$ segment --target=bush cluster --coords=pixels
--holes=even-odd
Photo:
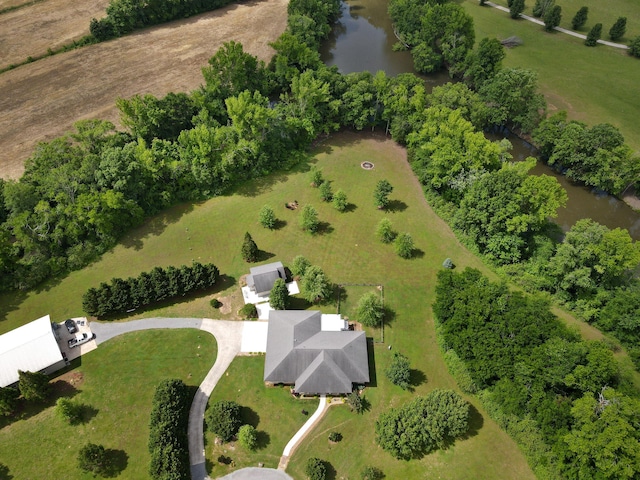
[[[150,421],[150,432],[148,448],[151,455],[150,475],[153,480],[164,480],[170,478],[176,480],[187,480],[191,478],[188,445],[188,420],[191,403],[191,397],[188,386],[178,379],[170,379],[162,382],[156,389],[153,400]]]
[[[149,272],[143,272],[136,278],[113,278],[109,284],[103,283],[97,288],[89,288],[83,296],[83,307],[86,313],[92,316],[100,317],[116,313],[120,313],[146,306],[168,299],[184,296],[192,292],[212,287],[215,283],[219,274],[218,268],[212,264],[201,264],[195,261],[192,266],[184,265],[178,268],[170,266],[166,268],[156,267]]]

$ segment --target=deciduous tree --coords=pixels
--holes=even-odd
[[[303,277],[307,269],[311,264],[307,258],[301,255],[297,255],[292,261],[291,266],[291,273],[295,276]]]
[[[106,450],[102,445],[90,443],[86,443],[80,450],[77,457],[78,467],[83,471],[102,476],[106,476],[110,468]]]
[[[238,440],[241,445],[248,450],[252,451],[256,449],[257,445],[257,432],[255,428],[251,425],[246,424],[240,427],[238,431]]]
[[[319,190],[322,200],[326,202],[331,202],[333,198],[333,193],[330,182],[326,181],[324,181],[320,186]]]
[[[303,298],[310,302],[317,303],[329,298],[332,292],[332,286],[325,274],[319,266],[309,266],[306,270],[302,280],[301,291]]]
[[[46,374],[38,372],[23,371],[19,370],[18,372],[19,376],[19,389],[21,394],[25,400],[30,401],[42,402],[46,400],[50,392],[49,378]]]
[[[356,314],[358,321],[364,325],[370,327],[381,327],[384,317],[384,308],[380,296],[373,292],[370,292],[365,294],[359,299]]]
[[[240,411],[240,405],[233,401],[220,400],[213,403],[207,411],[206,418],[209,430],[217,436],[224,442],[230,441],[236,434],[241,426]]]
[[[398,386],[405,390],[409,389],[411,387],[410,378],[410,368],[409,359],[404,355],[398,352],[394,352],[390,363],[385,370],[385,375],[393,384]]]
[[[0,387],[0,416],[10,416],[15,411],[20,393],[17,389],[10,387]]]
[[[379,240],[383,243],[387,244],[393,242],[396,236],[396,233],[393,229],[392,223],[387,217],[381,219],[377,226],[376,231],[376,235]]]
[[[277,221],[274,211],[272,207],[268,205],[264,205],[261,209],[259,213],[259,221],[261,225],[265,228],[269,229],[273,229],[276,227]]]
[[[389,203],[388,197],[393,190],[393,186],[386,180],[380,180],[376,185],[375,189],[374,194],[375,205],[380,209],[384,209]]]
[[[347,208],[348,205],[346,193],[340,189],[333,195],[332,203],[334,208],[340,212],[344,212]]]
[[[311,205],[305,205],[302,210],[300,218],[300,224],[303,230],[313,234],[317,231],[319,226],[318,213],[316,209]]]
[[[414,252],[414,243],[412,238],[409,233],[405,232],[398,235],[394,241],[394,247],[397,255],[405,259],[408,259],[412,257]]]

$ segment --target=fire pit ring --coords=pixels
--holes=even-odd
[[[365,161],[361,163],[361,167],[366,170],[370,170],[374,168],[374,164],[373,163],[368,161]]]

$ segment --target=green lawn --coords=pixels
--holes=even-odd
[[[263,380],[264,356],[239,356],[233,362],[228,371],[215,388],[208,404],[221,400],[233,400],[241,404],[243,422],[254,426],[258,432],[258,447],[255,452],[249,452],[236,442],[220,445],[214,445],[214,435],[207,431],[206,436],[206,456],[210,474],[216,478],[238,468],[248,466],[256,466],[261,462],[267,467],[276,468],[287,443],[308,418],[300,412],[304,409],[310,414],[316,410],[318,403],[317,399],[296,400],[290,393],[290,387],[279,387],[265,388]],[[220,455],[229,457],[235,462],[234,466],[221,464],[217,460]]]
[[[463,0],[462,4],[466,11],[473,16],[477,40],[487,36],[503,39],[514,35],[520,37],[525,43],[521,46],[508,50],[504,66],[528,68],[538,72],[540,86],[547,100],[550,114],[557,110],[568,110],[570,118],[583,121],[590,125],[607,122],[619,128],[632,148],[640,151],[640,131],[637,127],[637,119],[640,115],[640,98],[637,94],[638,79],[640,75],[640,59],[630,57],[626,52],[607,46],[585,47],[580,39],[559,33],[547,33],[539,26],[524,20],[511,20],[508,14],[489,7],[480,7],[476,0]],[[640,3],[629,0],[619,0],[612,2],[599,2],[598,8],[616,18],[620,9],[628,12],[629,22],[627,31],[632,35],[640,35]],[[580,6],[590,3],[576,0],[573,4]],[[590,13],[590,18],[595,21],[595,13]]]
[[[469,438],[459,441],[449,450],[429,455],[418,461],[400,462],[373,446],[375,417],[384,409],[408,401],[413,395],[389,384],[381,374],[394,351],[400,351],[410,358],[412,366],[423,379],[414,394],[423,394],[434,388],[455,388],[455,382],[448,373],[437,347],[430,304],[434,301],[435,276],[445,258],[451,257],[459,268],[476,267],[495,278],[478,259],[461,245],[447,226],[428,206],[418,183],[407,164],[405,150],[379,135],[343,133],[323,142],[310,162],[320,168],[335,190],[344,189],[352,206],[348,212],[340,213],[320,200],[319,191],[309,186],[308,172],[310,165],[302,165],[290,172],[247,183],[239,192],[196,205],[177,207],[153,219],[126,237],[121,244],[88,268],[71,274],[49,288],[16,300],[14,306],[7,311],[1,326],[20,324],[46,312],[56,319],[80,314],[82,294],[87,287],[116,276],[135,275],[156,265],[177,265],[195,260],[215,263],[226,278],[222,289],[178,304],[142,313],[136,316],[169,315],[219,316],[207,303],[213,295],[229,298],[239,292],[237,280],[249,270],[239,253],[245,231],[250,231],[266,261],[282,260],[286,265],[296,254],[302,254],[323,268],[333,282],[384,284],[385,305],[394,312],[391,323],[385,327],[385,344],[374,347],[375,369],[372,373],[374,387],[367,389],[366,394],[371,403],[371,411],[361,417],[347,415],[341,407],[331,411],[318,430],[339,429],[345,438],[329,456],[325,451],[328,446],[325,435],[302,447],[293,457],[289,470],[300,479],[300,468],[311,454],[331,460],[340,477],[356,478],[362,465],[369,460],[383,466],[388,478],[416,478],[416,472],[425,472],[445,478],[534,478],[525,460],[514,442],[479,409],[474,418],[475,430]],[[374,236],[376,224],[387,215],[398,232],[410,232],[416,245],[416,259],[404,260],[396,256],[392,246],[379,243]],[[273,445],[244,460],[240,452],[230,457],[251,463],[264,455],[266,462],[274,462],[286,440],[274,433],[267,423],[276,407],[286,410],[286,406],[274,401],[274,407],[261,406],[257,400],[251,408],[261,417],[257,429],[267,431]],[[314,236],[302,232],[298,224],[299,212],[286,209],[283,204],[294,200],[317,207],[321,221],[326,223],[322,233]],[[388,179],[395,188],[391,196],[393,211],[385,212],[375,209],[372,192],[379,179]],[[233,373],[228,376],[230,394],[235,393],[237,401],[268,394],[262,384],[259,364],[250,387],[256,391],[248,396],[232,390],[247,388]],[[267,203],[273,206],[278,217],[286,224],[276,231],[264,230],[257,222],[258,210]],[[376,164],[374,170],[366,171],[359,166],[364,159]],[[335,313],[335,302],[330,302],[322,310]],[[350,426],[337,426],[347,419]]]
[[[25,412],[24,419],[8,424],[0,424],[0,462],[8,466],[12,479],[88,479],[93,477],[80,471],[76,466],[77,451],[87,442],[102,444],[107,449],[114,450],[113,455],[122,468],[118,478],[137,480],[148,479],[149,455],[147,449],[149,416],[153,394],[159,382],[168,378],[179,378],[195,389],[215,361],[216,345],[214,337],[198,330],[187,329],[183,330],[154,330],[127,334],[104,343],[97,349],[83,356],[74,364],[76,368],[54,380],[55,392],[59,395],[67,395],[91,408],[86,423],[71,427],[56,416],[53,406]]]

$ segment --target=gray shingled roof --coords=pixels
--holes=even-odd
[[[325,394],[351,393],[353,383],[365,383],[369,381],[368,355],[365,333],[352,331],[321,331],[321,313],[317,311],[270,311],[265,362],[264,381],[275,383],[294,384],[296,392],[312,394]]]
[[[249,287],[259,295],[269,294],[275,282],[279,278],[286,279],[286,275],[283,264],[279,261],[264,265],[250,268],[250,275],[248,275],[246,280]]]

